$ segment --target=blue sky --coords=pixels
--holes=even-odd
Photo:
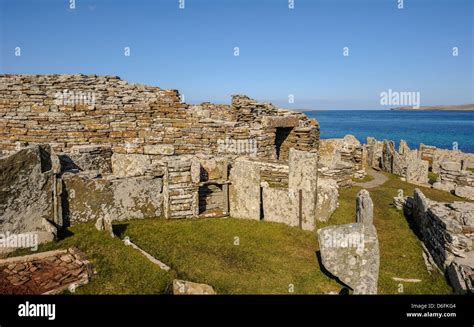
[[[260,100],[273,102],[284,107],[312,109],[363,109],[380,108],[380,93],[387,90],[420,92],[422,105],[474,103],[473,46],[474,0],[404,0],[404,9],[397,9],[397,0],[295,0],[295,9],[289,10],[287,0],[185,0],[185,9],[179,9],[179,0],[76,0],[76,9],[70,10],[68,0],[0,0],[0,72],[37,74],[58,73],[89,73],[120,76],[124,80],[180,90],[188,103],[212,102],[229,103],[231,94],[243,93]],[[452,47],[459,47],[459,57],[452,56]],[[127,45],[132,50],[129,57],[124,56],[124,49]],[[343,57],[343,47],[349,47],[349,57]],[[288,104],[289,94],[294,95],[295,104]],[[15,47],[21,47],[21,56],[15,56]],[[234,47],[239,47],[240,55],[234,57]]]

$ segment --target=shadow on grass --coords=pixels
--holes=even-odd
[[[349,295],[351,290],[349,286],[342,282],[338,277],[334,275],[325,268],[322,262],[321,255],[320,251],[316,251],[315,254],[317,260],[320,268],[321,272],[330,278],[335,280],[344,287],[340,290],[339,295]]]
[[[75,236],[74,235],[74,233],[68,229],[66,228],[64,229],[60,229],[58,230],[58,234],[57,236],[58,240],[63,240],[69,237]]]
[[[114,224],[112,228],[113,228],[113,230],[114,234],[118,236],[119,238],[123,238],[124,234],[125,233],[127,229],[129,224]]]

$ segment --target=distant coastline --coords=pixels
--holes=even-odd
[[[470,111],[474,111],[474,104],[466,104],[464,105],[447,105],[425,106],[421,106],[416,108],[412,106],[404,106],[393,108],[390,109],[392,110],[410,110],[415,111],[426,110],[430,110],[451,111],[461,110]]]

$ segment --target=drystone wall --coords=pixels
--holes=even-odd
[[[441,166],[444,161],[456,162],[460,164],[463,169],[470,168],[474,168],[474,153],[465,153],[459,150],[454,150],[440,149],[433,146],[425,145],[421,143],[419,148],[421,159],[429,161],[429,168],[435,173],[439,173],[441,169]]]
[[[96,221],[99,227],[118,220],[161,217],[169,218],[223,217],[232,213],[237,218],[259,219],[262,212],[266,213],[266,219],[313,230],[316,216],[326,221],[337,205],[337,184],[329,182],[317,186],[319,125],[302,114],[281,109],[266,103],[260,103],[246,96],[233,96],[231,105],[216,105],[208,103],[189,105],[181,103],[178,91],[128,83],[112,76],[80,75],[0,75],[0,176],[3,187],[0,191],[0,228],[13,233],[41,233],[45,242],[54,239],[58,229],[77,223]],[[281,211],[275,211],[276,205],[282,205]],[[323,197],[317,198],[317,192],[325,193]]]
[[[368,138],[366,147],[367,149],[367,162],[369,166],[382,169],[384,171],[398,175],[405,179],[408,183],[427,185],[428,183],[428,177],[429,165],[428,161],[421,159],[419,151],[415,149],[411,150],[405,141],[401,139],[398,151],[396,150],[394,141],[388,140],[378,141],[373,138]]]
[[[113,76],[79,75],[0,75],[0,152],[10,152],[32,143],[49,143],[57,153],[71,153],[74,146],[93,145],[109,145],[115,154],[173,155],[192,154],[236,155],[244,153],[264,158],[287,159],[288,147],[295,147],[306,152],[318,147],[319,127],[316,122],[308,119],[304,114],[280,109],[270,104],[257,102],[245,96],[233,96],[231,105],[214,105],[207,103],[197,106],[183,104],[177,90],[169,90],[138,84],[132,84]]]
[[[474,232],[474,204],[466,202],[443,203],[430,200],[417,188],[414,193],[413,197],[408,197],[403,199],[402,204],[405,214],[413,219],[419,231],[427,252],[428,257],[436,264],[441,271],[445,272],[451,283],[457,293],[470,293],[474,292],[474,252],[473,248]]]
[[[434,188],[450,192],[452,192],[458,196],[466,198],[474,201],[474,173],[467,170],[463,170],[461,163],[452,161],[444,161],[440,164],[439,171],[437,181],[433,185]]]
[[[347,135],[343,138],[337,139],[321,139],[319,143],[320,160],[319,163],[319,174],[328,178],[336,181],[339,187],[349,187],[353,185],[352,177],[362,177],[366,175],[365,169],[367,168],[367,152],[365,147],[352,135]]]

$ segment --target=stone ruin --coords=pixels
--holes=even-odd
[[[321,139],[319,147],[320,152],[319,171],[320,175],[335,180],[338,186],[343,188],[352,186],[353,184],[352,177],[363,178],[365,175],[365,170],[367,167],[367,153],[365,147],[352,135],[347,135],[341,139]]]
[[[411,150],[405,141],[401,139],[399,149],[400,150],[396,151],[394,142],[389,140],[379,141],[369,137],[367,140],[368,164],[369,166],[382,169],[384,171],[398,175],[402,177],[406,181],[413,184],[428,185],[428,170],[429,166],[427,161],[421,159],[419,152],[417,149]]]
[[[112,221],[160,217],[167,219],[218,217],[228,217],[274,221],[310,230],[314,228],[316,220],[327,220],[337,205],[337,186],[332,180],[318,179],[319,124],[300,113],[281,109],[266,103],[260,103],[246,96],[233,96],[230,105],[204,103],[196,106],[182,103],[178,92],[139,84],[130,84],[112,76],[80,75],[0,75],[0,186],[0,230],[12,233],[40,233],[40,243],[54,240],[59,230],[72,224],[95,221],[97,227],[112,234],[111,225]],[[84,94],[95,101],[88,102],[76,96]]]
[[[474,236],[474,203],[456,201],[452,203],[443,203],[430,200],[417,188],[414,193],[413,197],[397,198],[393,200],[400,204],[399,208],[404,210],[405,215],[412,218],[420,234],[424,245],[426,259],[429,268],[432,264],[447,276],[456,293],[464,294],[474,292],[474,250],[473,246]]]
[[[454,193],[455,195],[472,200],[474,200],[474,172],[465,169],[465,162],[447,161],[442,161],[440,165],[438,172],[438,176],[436,181],[433,185],[434,188]]]
[[[474,154],[470,154],[459,151],[440,149],[434,147],[421,144],[419,150],[410,150],[405,141],[401,140],[398,152],[395,148],[394,142],[389,140],[379,141],[373,138],[367,138],[368,165],[400,176],[409,183],[428,186],[428,171],[438,174],[437,180],[433,185],[434,188],[453,193],[457,196],[472,200],[474,200],[474,172],[469,170],[474,168]]]
[[[474,153],[464,153],[459,150],[452,150],[436,148],[436,147],[423,144],[420,144],[419,149],[421,159],[425,160],[429,162],[429,167],[432,172],[439,174],[441,169],[441,164],[446,161],[461,163],[464,169],[469,168],[474,168]]]
[[[319,243],[321,263],[329,272],[353,290],[353,294],[377,294],[377,288],[380,262],[380,258],[377,232],[373,223],[373,204],[369,192],[365,190],[361,190],[357,195],[356,202],[356,222],[351,224],[337,225],[322,228],[317,231]]]

